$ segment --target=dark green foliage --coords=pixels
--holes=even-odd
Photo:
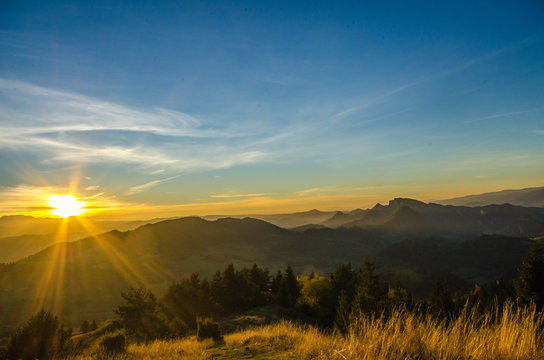
[[[118,331],[114,333],[108,333],[102,336],[99,342],[99,346],[102,347],[107,354],[112,355],[118,354],[124,352],[126,347],[126,341],[125,336],[122,332]]]
[[[428,301],[428,310],[430,314],[438,318],[442,318],[449,319],[454,312],[455,306],[452,296],[448,289],[446,282],[438,279],[435,284],[429,296]]]
[[[221,330],[220,332],[219,324],[210,318],[197,318],[197,340],[201,341],[205,339],[211,338],[215,340],[219,340],[222,339]]]
[[[176,317],[170,322],[169,326],[171,333],[176,337],[181,338],[185,337],[189,335],[191,331],[188,325],[182,320],[178,317]]]
[[[251,298],[250,300],[251,306],[258,306],[267,303],[270,299],[270,295],[269,291],[270,285],[270,277],[268,268],[263,269],[259,268],[255,263],[249,272],[245,277],[248,278],[250,284],[251,290]],[[242,272],[243,274],[247,273],[247,269],[243,269]]]
[[[200,279],[197,274],[192,273],[189,278],[172,285],[162,299],[162,303],[166,312],[170,318],[178,318],[191,328],[196,328],[196,317],[210,316],[219,313],[219,306],[212,297],[210,285],[208,281]]]
[[[214,300],[219,306],[219,314],[226,314],[244,310],[267,303],[269,300],[269,295],[268,290],[270,281],[267,269],[260,269],[256,264],[250,269],[244,268],[237,272],[230,263],[222,273],[216,273],[211,284],[212,296]]]
[[[59,322],[58,318],[43,310],[31,317],[23,327],[18,330],[10,337],[6,350],[6,355],[7,359],[20,359],[24,360],[43,359],[50,359],[56,354],[62,350],[67,334]]]
[[[237,271],[231,263],[223,272],[216,272],[211,282],[199,279],[198,275],[194,274],[178,283],[172,285],[162,299],[162,304],[169,319],[178,317],[191,328],[196,328],[196,317],[224,316],[236,312],[244,311],[254,307],[264,305],[270,302],[272,295],[270,291],[270,278],[268,269],[263,269],[254,264],[251,268],[243,268]]]
[[[309,276],[303,277],[298,280],[301,287],[301,294],[297,302],[297,309],[303,312],[309,316],[314,324],[325,327],[329,326],[334,319],[335,313],[336,299],[334,295],[330,278],[316,275],[315,273],[311,273]]]
[[[289,289],[289,291],[295,302],[297,302],[296,301],[300,295],[300,286],[298,283],[297,279],[291,266],[289,265],[286,270],[285,272],[285,276],[283,278],[286,282]]]
[[[359,316],[362,314],[374,314],[382,312],[386,305],[386,297],[387,291],[386,285],[380,281],[375,269],[375,263],[370,258],[366,257],[363,263],[363,266],[359,273],[358,279],[358,283],[356,288],[352,305],[352,310],[353,316]]]
[[[515,283],[516,296],[518,301],[522,304],[527,305],[534,302],[538,309],[542,309],[544,306],[544,257],[542,245],[535,241],[534,241],[530,249],[528,256],[524,259],[521,267],[519,270],[519,276]]]
[[[278,291],[277,300],[278,305],[285,307],[294,307],[298,298],[300,295],[300,286],[298,282],[291,266],[288,266],[284,274],[281,278]]]
[[[272,279],[270,283],[270,289],[271,293],[276,295],[278,294],[282,278],[283,278],[282,272],[279,269],[276,274]]]
[[[161,310],[155,297],[151,292],[140,288],[140,289],[131,288],[128,292],[121,294],[126,303],[119,306],[115,312],[118,316],[120,322],[125,329],[127,337],[138,342],[151,340],[168,337],[169,333],[164,314]]]
[[[89,326],[89,331],[93,331],[97,329],[98,327],[98,326],[95,320],[93,320]]]
[[[337,299],[339,298],[341,292],[343,292],[349,302],[351,302],[353,298],[357,281],[357,277],[356,273],[352,270],[351,262],[347,264],[339,264],[335,270],[331,275],[333,290]]]
[[[348,333],[349,325],[351,309],[350,302],[345,292],[341,290],[338,300],[338,305],[336,308],[336,316],[334,320],[334,328],[342,334]]]
[[[84,320],[80,326],[80,329],[81,333],[85,333],[89,332],[90,325],[88,321],[86,320]]]
[[[278,305],[282,306],[283,307],[292,307],[296,304],[295,303],[293,296],[290,291],[288,283],[285,278],[283,278],[280,284],[279,288],[277,301]]]

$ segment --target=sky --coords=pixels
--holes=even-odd
[[[476,193],[544,185],[544,4],[540,1],[430,1],[426,2],[384,1],[282,1],[266,2],[218,1],[108,2],[4,1],[0,2],[0,214],[48,215],[48,196],[72,193],[88,204],[88,216],[131,218],[217,214],[240,214],[364,208],[399,196],[429,201]]]

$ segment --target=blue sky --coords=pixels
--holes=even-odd
[[[398,195],[428,200],[485,191],[542,185],[544,174],[544,6],[541,1],[482,2],[285,2],[126,2],[69,2],[5,1],[0,6],[0,199],[5,213],[36,211],[47,194],[74,192],[97,206],[143,217],[155,214],[191,214],[293,211],[312,208],[343,209],[368,206]]]

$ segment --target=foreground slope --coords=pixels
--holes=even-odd
[[[492,321],[489,315],[479,321],[470,316],[461,316],[448,324],[401,311],[394,312],[390,318],[361,318],[345,337],[334,334],[326,334],[312,327],[299,326],[288,322],[282,322],[262,327],[258,327],[226,335],[223,341],[214,342],[210,340],[199,342],[192,338],[174,341],[159,341],[144,345],[130,345],[126,353],[116,355],[115,359],[177,359],[181,360],[190,359],[340,359],[366,360],[443,359],[477,360],[500,359],[536,359],[544,356],[544,350],[540,340],[542,333],[542,315],[536,315],[532,309],[519,311],[510,306],[506,306],[502,314],[502,320],[497,323]],[[100,348],[74,358],[74,360],[87,360],[104,358]]]

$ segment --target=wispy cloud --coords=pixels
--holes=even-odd
[[[523,114],[535,112],[544,109],[543,107],[538,107],[538,108],[516,111],[501,113],[494,114],[478,118],[466,120],[459,123],[460,124],[464,124],[478,122],[482,121],[495,119],[500,118],[509,117]]]
[[[152,181],[139,185],[131,187],[125,194],[128,195],[134,195],[134,194],[149,190],[151,188],[156,186],[160,184],[177,178],[181,176],[179,175],[175,176],[169,177],[168,178],[160,179]]]
[[[228,199],[233,198],[245,198],[260,197],[270,195],[269,193],[252,193],[250,194],[214,194],[210,195],[210,198],[224,198]]]
[[[237,165],[271,160],[274,143],[285,138],[286,134],[260,132],[254,128],[230,128],[207,122],[185,113],[161,108],[143,110],[78,94],[50,89],[22,82],[0,78],[0,148],[31,152],[43,162],[54,163],[68,162],[87,163],[135,163],[147,168],[149,173],[159,174],[167,169],[171,171],[197,171],[229,167]]]
[[[370,186],[335,186],[317,187],[300,190],[295,192],[295,195],[300,197],[309,196],[328,194],[333,194],[350,193],[352,194],[365,192],[374,190],[387,188],[389,186],[379,185],[372,185]]]

